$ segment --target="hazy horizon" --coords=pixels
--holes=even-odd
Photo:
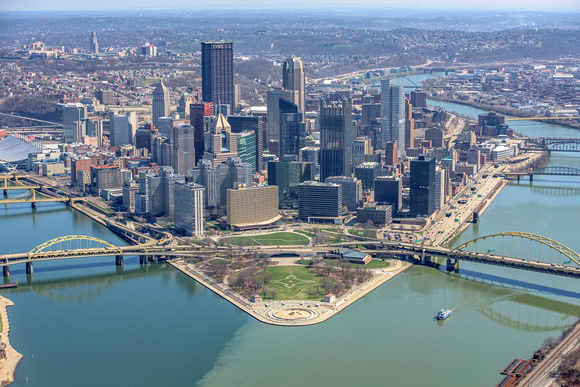
[[[473,0],[469,2],[457,0],[444,0],[436,3],[424,0],[417,0],[405,3],[402,7],[400,1],[388,0],[369,0],[362,6],[352,6],[352,2],[344,0],[320,0],[316,3],[308,2],[277,3],[273,2],[255,2],[242,5],[238,3],[233,3],[229,0],[215,0],[210,4],[200,1],[188,2],[181,0],[166,0],[161,8],[157,0],[127,0],[121,3],[115,0],[103,0],[79,7],[79,2],[75,0],[57,0],[48,2],[39,0],[24,0],[17,2],[3,2],[0,6],[0,10],[29,12],[40,11],[132,11],[145,10],[149,11],[160,10],[221,10],[280,10],[287,9],[295,11],[308,10],[333,10],[348,9],[353,10],[378,9],[404,11],[438,10],[459,11],[505,11],[528,12],[540,11],[545,12],[580,11],[580,0],[555,0],[548,2],[537,0],[515,0],[510,1],[492,0]]]

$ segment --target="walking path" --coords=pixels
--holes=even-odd
[[[1,343],[2,348],[5,349],[6,357],[0,360],[0,386],[8,385],[14,381],[14,374],[19,361],[24,357],[12,347],[9,342],[9,338],[10,324],[6,307],[14,305],[12,301],[4,297],[0,296],[0,317],[2,322]]]
[[[262,322],[274,325],[289,326],[301,326],[317,324],[325,321],[410,267],[412,263],[396,260],[391,260],[392,265],[387,268],[375,269],[373,278],[361,285],[355,286],[342,297],[331,302],[319,302],[311,300],[295,300],[253,303],[232,290],[227,284],[219,283],[194,266],[179,258],[168,261],[169,264],[195,280],[210,290],[222,297],[253,317]]]

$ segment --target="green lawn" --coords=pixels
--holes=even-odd
[[[321,280],[324,276],[318,274],[305,267],[299,266],[272,266],[267,268],[268,272],[272,273],[274,280],[268,284],[269,289],[274,288],[278,291],[274,298],[276,300],[290,300],[294,299],[303,300],[321,300],[323,296],[320,295],[312,296],[308,293],[315,285],[319,285]]]
[[[276,233],[260,235],[255,235],[244,237],[232,237],[228,238],[232,245],[245,246],[261,246],[284,245],[306,245],[310,242],[305,236],[289,232],[278,232]]]
[[[375,269],[389,267],[390,265],[391,264],[387,261],[383,261],[380,259],[372,259],[368,264],[364,265],[357,263],[350,263],[350,267],[354,268]],[[339,261],[335,259],[325,259],[323,262],[333,266],[338,266]]]

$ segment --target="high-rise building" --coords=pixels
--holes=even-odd
[[[367,137],[359,137],[354,140],[353,145],[353,167],[356,168],[365,161],[365,156],[372,153],[371,139]]]
[[[159,172],[162,177],[163,191],[163,212],[165,216],[172,217],[174,216],[174,188],[177,183],[185,183],[185,176],[182,174],[175,174],[171,167],[164,167]]]
[[[414,130],[415,124],[414,119],[412,115],[412,109],[413,105],[410,102],[408,98],[405,98],[405,149],[412,148],[414,147]]]
[[[268,130],[267,135],[269,142],[280,142],[280,99],[285,100],[292,103],[295,99],[295,91],[289,90],[275,89],[277,90],[269,90],[267,93],[267,126]]]
[[[352,173],[352,145],[354,137],[352,123],[352,99],[344,97],[341,102],[331,102],[327,99],[321,99],[320,104],[320,180],[323,181],[330,176],[350,176]]]
[[[236,184],[233,188],[227,190],[227,222],[229,227],[234,230],[244,230],[248,229],[269,227],[281,219],[278,209],[278,187],[272,186],[249,188],[243,184]]]
[[[204,128],[204,121],[205,117],[213,116],[213,103],[196,103],[190,105],[190,123],[194,130],[195,164],[203,157],[204,151],[204,143],[205,139]]]
[[[121,175],[120,171],[119,166],[115,165],[90,165],[90,171],[91,193],[99,196],[103,189],[108,189],[121,188],[122,184]]]
[[[186,124],[182,124],[172,128],[172,139],[170,144],[172,156],[172,166],[176,173],[181,174],[186,174],[195,167],[195,154],[194,133],[195,129],[190,125]]]
[[[237,134],[231,132],[231,127],[226,118],[221,114],[219,114],[209,130],[205,135],[204,146],[205,150],[203,158],[212,161],[213,165],[216,166],[226,161],[230,157],[237,156]]]
[[[124,182],[122,187],[123,197],[123,207],[127,211],[133,213],[135,212],[135,205],[136,201],[135,198],[139,191],[139,186],[135,181],[129,180]]]
[[[263,156],[265,128],[266,127],[264,117],[258,116],[239,116],[228,116],[228,121],[230,125],[232,133],[240,133],[248,131],[253,131],[256,137],[255,154],[256,152],[255,170],[260,172],[264,170],[263,159],[262,161]]]
[[[425,130],[425,140],[430,140],[433,148],[439,148],[443,147],[444,143],[444,134],[442,129],[436,128],[429,128]]]
[[[114,94],[112,90],[98,90],[96,93],[96,97],[101,104],[108,105],[114,104]]]
[[[294,57],[290,57],[284,62],[283,69],[283,88],[286,90],[290,90],[295,92],[295,96],[294,103],[298,104],[298,109],[301,113],[300,121],[304,121],[305,107],[305,76],[304,65],[300,58]]]
[[[436,169],[435,190],[435,210],[441,209],[444,205],[445,201],[445,186],[447,170],[445,169]]]
[[[349,211],[353,211],[357,209],[360,201],[362,197],[362,184],[360,180],[355,177],[333,176],[335,177],[328,177],[325,181],[325,183],[332,183],[337,184],[342,186],[342,206],[347,207]]]
[[[393,216],[402,209],[402,181],[400,178],[391,176],[380,176],[375,180],[374,187],[375,203],[392,204],[392,210]]]
[[[397,141],[388,141],[385,145],[385,159],[384,161],[386,165],[397,165],[398,163],[398,146]]]
[[[421,154],[418,158],[410,162],[410,212],[412,216],[429,216],[435,211],[435,191],[436,169],[436,161],[434,157],[427,157]]]
[[[219,206],[225,206],[227,203],[227,190],[235,187],[236,184],[243,184],[247,187],[251,187],[253,180],[252,166],[248,163],[242,162],[239,157],[230,157],[223,163],[217,166],[216,169],[217,182],[219,190]]]
[[[190,172],[192,177],[193,182],[205,187],[204,204],[206,208],[214,208],[219,206],[219,189],[216,169],[210,160],[205,160],[201,159],[197,165],[197,167]]]
[[[192,102],[192,97],[186,92],[184,92],[178,102],[177,111],[177,112],[180,116],[181,117],[185,118],[190,116],[190,106]]]
[[[405,131],[404,92],[402,86],[397,86],[395,79],[390,78],[381,80],[381,125],[382,143],[385,144],[390,141],[397,141],[398,149],[398,158],[401,159],[405,156]]]
[[[375,162],[364,162],[355,167],[355,174],[356,178],[362,182],[362,189],[373,189],[375,179],[379,176],[381,169],[380,163]]]
[[[168,117],[170,113],[170,106],[169,91],[165,85],[160,80],[153,92],[152,99],[152,112],[153,124],[155,128],[158,128],[158,119],[161,117]]]
[[[96,32],[92,31],[91,34],[90,40],[90,44],[89,48],[91,53],[95,53],[95,54],[99,52],[99,47],[97,39]]]
[[[135,112],[130,112],[125,115],[119,115],[114,112],[109,112],[110,130],[110,146],[119,146],[129,144],[134,144],[134,139],[137,129],[137,117]]]
[[[371,122],[376,121],[381,117],[381,104],[375,103],[367,103],[362,105],[362,113],[361,122],[362,126],[371,124]]]
[[[319,154],[320,148],[318,147],[305,147],[299,150],[299,161],[302,162],[307,162],[312,163],[315,168],[319,165]],[[314,180],[314,176],[313,175],[312,180]]]
[[[302,121],[301,117],[302,115],[297,105],[284,99],[279,99],[279,120],[280,141],[279,156],[294,155],[298,158],[299,152],[300,149],[305,146],[306,133],[305,125]]]
[[[298,189],[301,182],[314,180],[314,171],[313,164],[309,162],[285,161],[272,161],[267,164],[268,174],[268,186],[278,186],[279,204],[286,207],[296,207],[298,204]]]
[[[246,132],[237,133],[237,147],[238,157],[245,163],[249,163],[252,167],[252,172],[256,174],[256,136],[254,131],[244,131]]]
[[[424,91],[418,89],[410,92],[410,102],[414,107],[419,108],[423,108],[427,106],[427,93]]]
[[[200,185],[193,183],[176,183],[174,186],[174,206],[175,210],[174,217],[174,223],[176,231],[183,233],[190,236],[204,236],[204,194],[205,188]]]
[[[75,122],[84,120],[87,115],[87,110],[86,106],[80,103],[68,103],[63,107],[62,112],[63,136],[63,141],[66,143],[71,143],[75,140],[74,136],[75,132]]]
[[[227,104],[233,108],[235,104],[234,97],[234,80],[233,57],[233,42],[201,42],[202,66],[202,96],[204,101],[219,104]]]
[[[303,220],[308,222],[320,220],[332,221],[334,223],[341,223],[340,217],[342,212],[342,185],[331,183],[324,183],[309,181],[300,184],[299,189],[299,210],[298,217]]]

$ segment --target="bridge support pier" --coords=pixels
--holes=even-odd
[[[3,269],[3,275],[5,278],[9,278],[10,274],[9,266],[4,266]]]
[[[37,205],[36,202],[31,202],[31,208],[33,209],[37,209]]]
[[[460,267],[460,261],[457,259],[455,259],[454,266],[453,266],[456,273],[459,273]]]
[[[29,274],[33,274],[33,266],[32,262],[26,262],[26,273]]]
[[[425,250],[423,250],[421,256],[421,265],[425,265]]]
[[[144,264],[148,263],[147,260],[147,256],[145,255],[141,255],[140,254],[139,259],[140,264]]]
[[[5,198],[8,197],[8,190],[6,189],[4,189],[3,192]]]
[[[533,182],[533,174],[530,174],[530,178],[529,179],[530,183]]]
[[[123,256],[121,255],[116,255],[116,260],[115,262],[117,266],[124,266]]]
[[[517,180],[519,183],[520,179],[520,175],[517,175]]]

